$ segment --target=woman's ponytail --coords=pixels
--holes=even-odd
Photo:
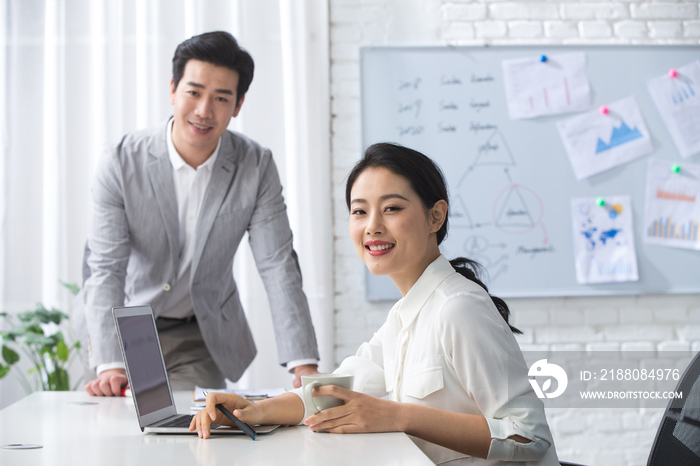
[[[483,270],[483,266],[477,262],[463,257],[459,257],[450,261],[450,263],[457,273],[476,283],[484,289],[488,294],[488,288],[479,278]],[[510,325],[509,322],[510,311],[504,300],[498,297],[493,296],[489,294],[494,304],[505,321],[514,334],[522,334],[522,331]]]

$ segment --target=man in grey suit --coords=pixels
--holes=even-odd
[[[126,305],[152,304],[170,381],[174,389],[192,389],[193,385],[223,387],[225,377],[236,382],[257,354],[232,273],[233,256],[246,230],[269,299],[277,344],[279,362],[295,373],[295,387],[299,387],[301,374],[317,373],[318,351],[284,203],[279,177],[270,151],[242,135],[226,130],[230,120],[238,115],[253,75],[254,61],[227,32],[212,32],[193,37],[179,45],[174,56],[170,94],[175,116],[159,127],[127,135],[101,158],[92,189],[92,214],[86,254],[89,273],[80,296],[83,305],[78,307],[78,328],[82,318],[87,330],[90,368],[96,368],[98,377],[86,384],[86,392],[99,396],[121,395],[127,381],[110,308]]]

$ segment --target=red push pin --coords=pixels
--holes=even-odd
[[[678,73],[677,70],[672,68],[673,69],[670,69],[668,73],[669,77],[673,78],[677,78],[678,77]]]
[[[599,111],[602,115],[606,115],[609,114],[609,110],[607,106],[603,105],[601,107],[600,105]]]

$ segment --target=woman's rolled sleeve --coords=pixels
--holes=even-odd
[[[487,459],[500,460],[538,461],[544,457],[551,445],[547,440],[532,435],[524,431],[514,421],[507,419],[502,419],[486,418],[487,423],[491,434],[491,441]],[[522,443],[510,438],[517,435],[530,440],[529,442]]]

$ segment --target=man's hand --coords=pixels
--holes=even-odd
[[[86,392],[94,396],[121,396],[122,390],[128,387],[128,380],[124,369],[110,369],[100,373],[97,379],[95,379],[87,383],[85,387]]]
[[[294,388],[300,388],[302,384],[301,381],[301,376],[306,375],[319,374],[317,365],[302,365],[294,368],[294,373],[295,377],[293,383]]]

